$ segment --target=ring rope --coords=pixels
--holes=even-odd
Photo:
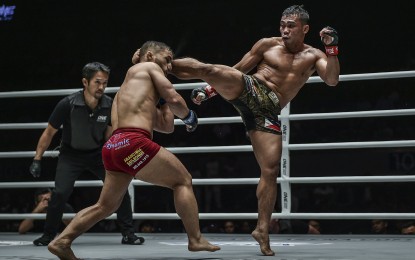
[[[327,119],[350,118],[370,117],[391,116],[402,116],[415,115],[415,109],[397,109],[395,110],[389,110],[367,111],[348,112],[326,113],[319,113],[301,114],[289,115],[288,119],[292,121],[299,120],[306,120]],[[0,130],[15,129],[45,129],[49,123],[45,122],[43,123],[4,123],[0,124]],[[222,117],[200,118],[198,124],[203,125],[201,124],[236,123],[242,123],[242,120],[240,116],[236,116],[232,117]],[[176,125],[184,125],[183,121],[175,118],[174,123]]]
[[[389,72],[367,73],[356,74],[340,75],[339,80],[342,81],[371,80],[382,79],[400,78],[411,77],[415,77],[415,71],[396,71],[394,72]],[[61,96],[71,94],[79,89],[58,89],[56,90],[44,90],[26,91],[22,91],[0,92],[0,98],[27,97],[55,96]],[[188,90],[199,87],[203,87],[207,84],[204,82],[200,82],[198,83],[188,83],[174,84],[176,90]],[[306,83],[319,83],[323,82],[319,76],[313,76],[308,79]],[[119,87],[107,87],[105,93],[115,93],[118,91]]]
[[[328,143],[293,144],[290,144],[286,146],[289,150],[319,150],[342,149],[371,148],[386,148],[409,147],[415,147],[415,140],[398,140],[396,141],[381,141],[359,142],[350,142]],[[166,149],[176,154],[201,153],[218,153],[241,152],[252,152],[253,150],[252,145],[235,145],[231,146],[209,146],[187,147],[166,147]],[[17,151],[13,152],[0,152],[0,158],[29,158],[35,156],[35,151]],[[59,155],[59,151],[46,151],[43,156],[46,157],[56,157]]]
[[[281,178],[277,179],[277,183],[287,182],[299,184],[334,183],[362,183],[373,182],[371,183],[380,182],[415,182],[415,175],[398,175],[396,176],[352,176],[330,177],[288,177],[283,179]],[[192,179],[192,185],[251,185],[258,184],[260,178],[209,178],[207,179]],[[47,187],[54,187],[54,181],[40,181],[38,182],[4,182],[0,183],[0,188],[24,188]],[[96,187],[104,185],[101,180],[86,180],[84,181],[76,181],[74,187]],[[154,186],[152,184],[138,180],[133,180],[131,185],[138,186]]]

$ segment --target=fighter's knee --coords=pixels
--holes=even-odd
[[[270,168],[262,169],[261,172],[261,177],[267,178],[270,179],[276,179],[279,173],[279,167],[272,167]]]
[[[179,178],[178,177],[176,181],[171,187],[173,190],[178,188],[179,187],[186,187],[192,186],[192,177],[189,172],[183,176]]]
[[[190,175],[190,174],[184,178],[183,179],[180,184],[180,185],[185,186],[192,186],[192,177]]]

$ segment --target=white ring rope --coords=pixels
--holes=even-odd
[[[307,184],[326,183],[356,183],[379,182],[415,182],[415,175],[400,175],[398,176],[355,176],[333,177],[298,177],[278,178],[277,183],[285,182]],[[249,185],[258,184],[260,178],[210,178],[208,179],[193,179],[192,184],[195,185]],[[0,183],[0,188],[23,188],[46,187],[54,187],[54,181],[42,181],[40,182],[6,182]],[[103,185],[102,181],[98,180],[93,180],[89,181],[76,181],[74,187],[98,187]],[[154,186],[152,184],[138,180],[133,180],[131,185],[138,186]]]
[[[374,117],[389,116],[404,116],[415,115],[415,109],[398,109],[394,110],[389,110],[367,111],[347,112],[325,113],[319,113],[301,114],[289,115],[288,119],[292,121],[305,120],[331,119],[344,118]],[[0,124],[0,130],[15,129],[46,129],[48,122],[42,123],[4,123]],[[205,124],[216,124],[223,123],[221,124],[236,123],[242,123],[242,120],[240,116],[234,116],[232,117],[222,117],[200,118],[198,124],[202,125]],[[183,121],[175,118],[174,123],[176,125],[184,125]]]
[[[366,80],[387,79],[396,78],[415,77],[415,71],[397,71],[395,72],[364,73],[358,74],[340,75],[339,81],[349,81]],[[0,92],[0,98],[28,97],[56,96],[62,96],[72,94],[79,89],[59,89],[57,90],[44,90],[26,91],[22,91]],[[197,83],[190,83],[174,84],[176,90],[188,90],[199,87],[203,87],[207,84],[203,82]],[[314,76],[308,79],[307,83],[319,83],[323,82],[320,77]],[[115,93],[118,91],[119,87],[107,87],[105,93]]]
[[[290,177],[287,165],[282,165],[282,177],[276,181],[281,184],[281,192],[290,197],[290,184],[333,183],[356,183],[379,182],[415,182],[415,176],[355,176],[333,177]],[[283,134],[284,141],[282,161],[289,161],[288,150],[295,150],[352,149],[361,148],[415,147],[415,140],[393,141],[358,142],[326,143],[292,144],[288,142],[289,132]],[[311,120],[345,118],[392,116],[402,116],[415,115],[415,109],[405,109],[351,112],[299,114],[289,115],[289,104],[280,115],[284,127],[289,127],[289,121],[300,120]],[[290,213],[290,205],[280,213],[273,213],[273,217],[289,219],[370,219],[378,218],[387,219],[415,219],[415,213]],[[173,153],[210,153],[233,152],[252,152],[252,145],[237,145],[231,146],[182,147],[166,148]],[[400,71],[396,72],[365,73],[361,74],[340,75],[340,81],[368,80],[415,77],[415,71]],[[79,89],[63,89],[59,90],[48,90],[26,91],[0,92],[0,98],[11,98],[53,96],[61,96],[73,93]],[[253,185],[258,183],[259,178],[214,178],[209,179],[193,179],[193,185]],[[200,219],[254,219],[258,218],[258,213],[199,213]],[[0,188],[17,188],[54,187],[54,181],[45,181],[41,182],[0,182]],[[0,125],[0,130],[13,129],[45,129],[48,123],[7,123]],[[133,213],[133,219],[180,219],[176,213]],[[199,118],[199,124],[242,123],[241,116],[233,117]],[[27,218],[38,219],[45,219],[46,214],[7,214],[0,214],[0,219],[23,219]],[[34,156],[35,151],[16,151],[12,152],[0,152],[0,158],[26,158]],[[186,90],[206,86],[204,82],[194,83],[175,84],[176,90]],[[75,187],[86,187],[103,186],[102,181],[75,181]],[[59,151],[46,151],[44,157],[55,157],[59,156]],[[153,185],[138,180],[132,180],[132,186],[138,186]],[[323,82],[320,77],[310,77],[307,83],[318,83]],[[105,93],[116,93],[120,87],[108,87]],[[75,214],[65,213],[64,218],[72,218]],[[183,125],[181,120],[175,119],[175,125]],[[115,219],[117,214],[113,214],[107,219]],[[289,205],[292,202],[288,198]]]
[[[318,150],[341,149],[373,148],[411,147],[415,147],[415,140],[402,140],[400,141],[383,141],[361,142],[352,142],[330,143],[293,144],[289,144],[287,148],[290,150]],[[210,146],[188,147],[167,147],[165,148],[175,154],[204,153],[218,153],[241,152],[252,152],[253,150],[251,145],[236,145],[232,146]],[[18,151],[14,152],[0,152],[0,158],[29,158],[35,156],[35,151]],[[46,151],[43,157],[57,157],[60,153],[57,151]]]

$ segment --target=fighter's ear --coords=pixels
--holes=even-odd
[[[309,25],[308,24],[303,26],[303,30],[304,34],[308,33],[309,29]]]
[[[145,61],[153,61],[154,57],[154,55],[150,50],[146,52],[145,57]]]

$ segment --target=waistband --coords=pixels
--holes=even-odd
[[[265,84],[265,83],[254,75],[247,75],[251,77],[258,82],[258,83],[266,85]]]
[[[258,78],[253,75],[247,75],[245,74],[243,75],[249,78],[256,83],[256,85],[260,84],[261,85],[270,91],[271,91],[273,90],[269,88],[265,82],[264,82]]]
[[[139,128],[119,128],[115,130],[114,130],[112,135],[119,134],[117,133],[133,132],[142,134],[151,139],[151,133],[146,130]]]

